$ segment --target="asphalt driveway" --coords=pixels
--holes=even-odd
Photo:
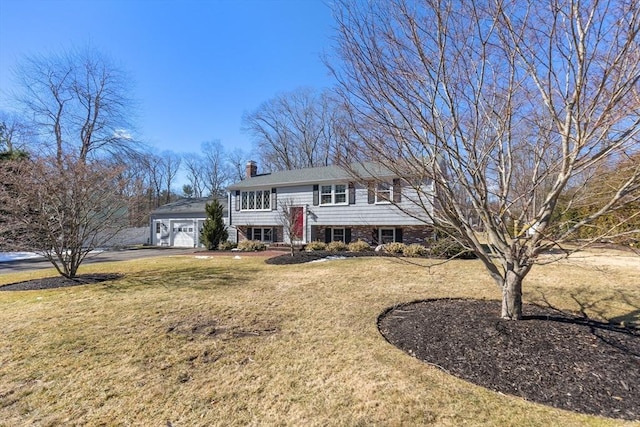
[[[103,262],[128,260],[164,256],[192,254],[202,249],[188,248],[159,248],[130,249],[107,251],[88,255],[83,264],[87,264]],[[5,274],[15,272],[21,272],[49,268],[53,268],[52,264],[43,258],[0,262],[0,274]]]

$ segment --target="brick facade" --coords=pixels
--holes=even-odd
[[[356,226],[334,226],[330,227],[322,226],[316,226],[312,227],[310,241],[320,241],[325,242],[325,234],[327,229],[336,228],[342,228],[350,232],[350,241],[354,242],[358,240],[362,240],[373,246],[378,245],[378,232],[379,228],[395,228],[396,239],[408,245],[415,243],[426,245],[429,240],[433,238],[433,228],[427,225],[423,226],[383,227],[367,226],[360,225]],[[270,228],[275,235],[272,243],[283,242],[284,231],[282,226],[260,226],[257,228]],[[239,241],[248,239],[247,233],[249,229],[254,227],[238,226],[237,229]]]
[[[257,228],[266,229],[271,229],[272,237],[272,241],[265,243],[270,243],[283,242],[283,226],[258,226],[254,227],[242,226],[237,226],[238,241],[247,240],[249,239],[248,234],[249,229]]]
[[[358,240],[362,240],[374,246],[378,244],[378,228],[395,228],[393,227],[357,226],[334,226],[332,227],[318,226],[312,229],[312,240],[316,240],[326,242],[325,235],[327,229],[336,228],[342,228],[350,230],[350,241],[354,242]],[[413,226],[395,227],[396,233],[396,240],[406,244],[411,244],[416,243],[424,245],[434,236],[433,227],[426,226]]]

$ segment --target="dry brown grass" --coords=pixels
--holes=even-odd
[[[477,387],[412,358],[387,343],[376,330],[376,317],[388,306],[417,299],[451,297],[498,299],[500,294],[477,261],[456,261],[429,269],[379,257],[290,266],[265,265],[262,258],[230,258],[197,259],[183,256],[89,266],[92,272],[120,272],[127,276],[109,283],[44,291],[0,292],[0,425],[153,425],[157,426],[234,425],[514,425],[543,426],[624,425],[624,422],[576,414],[539,405]],[[640,312],[640,265],[594,265],[578,261],[558,263],[534,269],[525,285],[526,302],[545,302],[564,309],[582,310],[595,317],[637,320]],[[50,271],[0,276],[0,284],[54,273]]]

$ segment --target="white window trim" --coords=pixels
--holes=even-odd
[[[272,200],[271,199],[271,189],[260,189],[256,190],[251,190],[241,191],[239,203],[240,203],[240,211],[251,212],[261,211],[266,212],[272,210],[271,205]],[[255,205],[255,198],[257,193],[262,193],[262,197],[264,201],[264,195],[266,192],[269,202],[269,207],[265,208],[263,207],[259,209],[253,208],[249,208],[249,195],[250,191],[254,193],[254,207]],[[246,193],[247,199],[247,206],[246,208],[242,206],[243,202],[243,198]],[[261,204],[264,206],[264,203]]]
[[[381,244],[383,244],[382,234],[383,230],[386,231],[387,231],[391,230],[393,233],[393,238],[392,242],[395,242],[396,240],[396,229],[391,227],[386,227],[382,228],[379,228],[378,231],[378,242]]]
[[[345,242],[346,236],[346,232],[345,228],[341,227],[332,227],[331,230],[331,242],[336,241],[334,236],[334,232],[337,230],[341,230],[342,232],[342,239],[339,241],[344,242]]]
[[[273,243],[273,227],[251,227],[251,236],[249,236],[249,240],[255,240],[254,238],[255,230],[260,228],[261,232],[261,237],[260,241],[264,243]],[[269,232],[271,236],[270,240],[265,240],[264,237],[265,234],[265,230],[269,230]]]
[[[344,183],[339,183],[335,184],[319,184],[319,206],[341,206],[349,204],[349,188],[348,184]],[[322,190],[323,187],[328,187],[331,186],[331,202],[323,203],[322,198],[323,194],[327,195],[330,193],[323,193]],[[345,200],[344,202],[336,202],[336,198],[337,194],[344,194]],[[344,192],[336,193],[336,186],[344,186]]]
[[[393,199],[393,186],[391,182],[381,182],[376,184],[375,189],[375,204],[391,204]],[[386,193],[388,191],[389,197],[388,195],[388,199],[383,198],[379,198],[380,189],[379,188],[381,184],[384,184],[388,186],[388,190],[383,191]]]

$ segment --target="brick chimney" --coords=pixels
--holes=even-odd
[[[246,164],[246,179],[251,178],[256,176],[257,174],[257,165],[255,161],[251,160]]]

